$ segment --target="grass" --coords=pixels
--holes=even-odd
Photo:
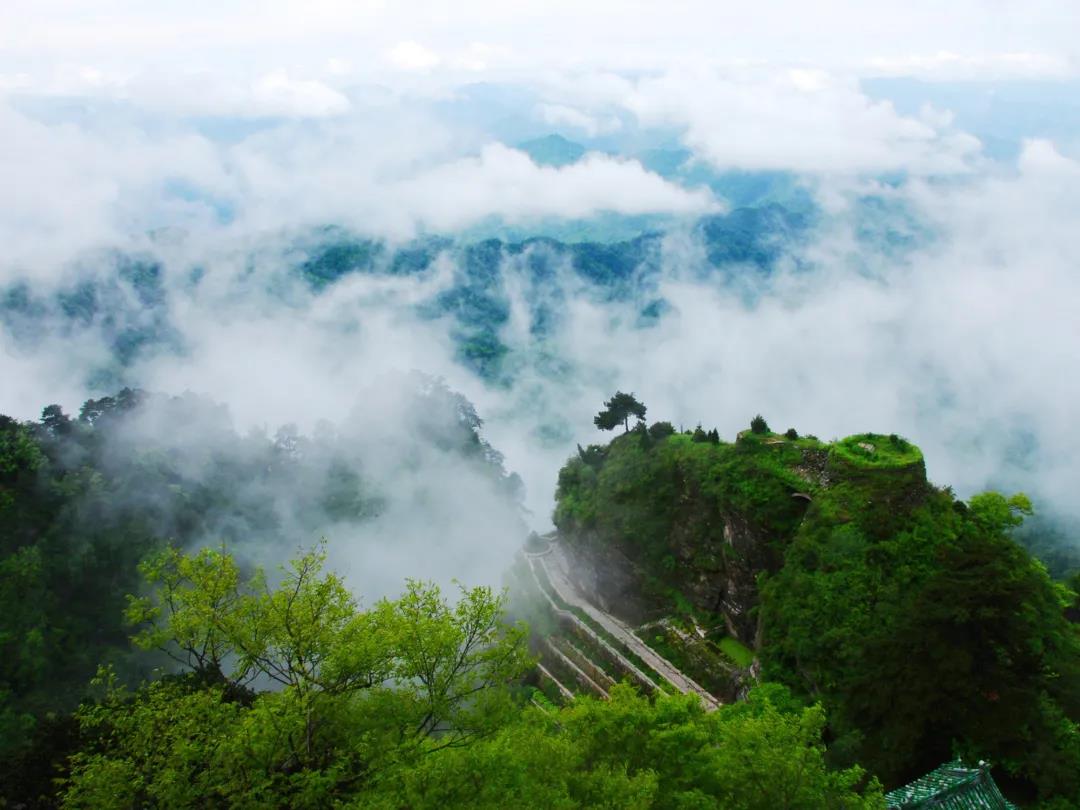
[[[736,639],[728,636],[725,636],[715,643],[720,651],[740,667],[749,667],[755,658],[754,653],[748,648]]]
[[[889,468],[907,467],[923,461],[922,452],[917,446],[894,434],[888,436],[870,433],[864,433],[850,436],[835,443],[832,448],[832,453],[840,459],[856,467]]]
[[[710,693],[722,699],[732,688],[732,670],[733,666],[715,645],[708,641],[694,637],[680,638],[674,628],[661,622],[641,628],[638,634],[649,643],[650,647]]]

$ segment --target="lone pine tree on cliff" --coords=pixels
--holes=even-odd
[[[617,425],[622,424],[625,432],[629,432],[629,420],[632,415],[643,422],[646,412],[646,406],[635,398],[633,394],[628,394],[618,391],[612,398],[605,403],[605,408],[594,419],[594,423],[600,430],[613,430]]]

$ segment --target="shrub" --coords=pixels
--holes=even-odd
[[[655,439],[659,440],[675,434],[676,430],[670,422],[664,421],[660,421],[652,424],[648,429],[650,436]]]
[[[766,434],[770,432],[769,427],[765,419],[759,414],[752,419],[750,426],[751,432],[755,434]]]

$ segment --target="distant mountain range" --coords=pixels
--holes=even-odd
[[[502,362],[509,349],[499,334],[511,314],[506,275],[512,273],[529,292],[532,337],[540,341],[559,323],[561,302],[569,294],[586,294],[598,300],[628,302],[638,306],[644,323],[660,317],[666,307],[656,288],[662,272],[661,247],[666,234],[660,229],[617,241],[564,241],[544,236],[517,239],[430,236],[399,245],[359,236],[336,227],[325,227],[293,242],[284,253],[286,272],[316,296],[350,275],[420,276],[431,270],[438,259],[447,260],[453,269],[450,286],[416,307],[422,318],[452,317],[457,354],[461,362],[488,380],[505,373]],[[170,320],[170,295],[176,295],[177,284],[165,284],[165,267],[156,256],[110,252],[85,260],[89,273],[50,292],[24,280],[0,290],[0,323],[22,346],[57,336],[97,335],[112,350],[112,364],[94,371],[87,384],[101,390],[139,381],[127,379],[123,370],[148,352],[181,351],[183,339]],[[738,209],[679,226],[705,257],[692,271],[705,275],[768,274],[780,257],[807,238],[814,216],[773,204]],[[188,275],[181,289],[194,293],[205,278],[203,267],[170,268]]]

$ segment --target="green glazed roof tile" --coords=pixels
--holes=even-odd
[[[982,762],[975,768],[966,767],[959,759],[945,764],[905,786],[889,792],[886,797],[888,807],[894,810],[993,810],[1016,810],[1015,806],[1006,800],[1000,792],[989,773],[989,766]]]

